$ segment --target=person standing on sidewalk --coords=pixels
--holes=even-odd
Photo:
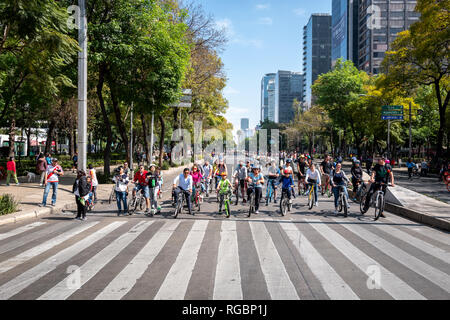
[[[6,186],[9,186],[9,182],[11,177],[11,175],[16,185],[19,185],[18,178],[17,180],[16,164],[13,157],[10,157],[8,162],[7,163],[7,171]]]
[[[37,163],[37,172],[39,173],[40,177],[40,186],[42,187],[44,182],[47,169],[48,165],[44,155],[45,154],[41,153],[38,158]]]
[[[56,202],[58,183],[59,185],[59,177],[64,175],[64,172],[62,168],[58,163],[58,159],[54,158],[52,160],[52,164],[48,166],[44,182],[45,187],[44,191],[43,200],[41,204],[38,205],[41,207],[45,207],[47,202],[47,198],[51,188],[53,192],[52,195],[52,206],[55,206]]]
[[[87,209],[86,202],[88,200],[90,188],[87,181],[86,174],[82,169],[77,172],[77,177],[74,183],[73,188],[73,193],[75,194],[75,198],[77,206],[77,215],[75,219],[80,220],[86,220],[86,213]]]
[[[51,165],[52,164],[52,160],[51,155],[50,153],[47,153],[46,156],[47,165]]]
[[[408,171],[408,179],[412,179],[413,168],[417,167],[416,166],[416,164],[411,160],[413,159],[409,158],[406,164]]]
[[[127,197],[127,193],[129,181],[129,177],[124,171],[124,167],[120,166],[116,172],[116,174],[113,179],[115,183],[115,189],[117,202],[118,212],[118,216],[119,216],[123,213],[124,216],[128,212]],[[124,210],[122,212],[122,202],[123,204],[123,208]]]
[[[91,163],[88,167],[89,168],[88,172],[88,176],[91,177],[92,181],[92,187],[93,199],[93,203],[96,204],[97,202],[97,193],[96,193],[98,185],[98,180],[96,175],[96,171]]]
[[[72,158],[73,163],[72,172],[72,173],[76,172],[74,171],[77,170],[78,160],[78,154],[76,151],[74,155]]]

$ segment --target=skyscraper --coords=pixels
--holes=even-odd
[[[416,0],[359,0],[358,15],[359,32],[358,36],[359,40],[358,47],[358,68],[372,74],[379,74],[381,63],[391,43],[397,36],[399,32],[409,29],[410,25],[419,20],[420,14],[415,11]]]
[[[293,108],[294,102],[296,100],[302,103],[303,99],[303,85],[304,79],[302,74],[298,72],[284,71],[278,71],[275,78],[275,122],[280,123],[289,123],[294,117],[295,112]]]
[[[241,130],[244,131],[249,129],[249,119],[247,118],[241,118]]]
[[[320,74],[328,72],[331,67],[331,14],[312,14],[308,23],[303,30],[303,73],[305,78],[304,83],[304,102],[309,109],[313,103],[313,99],[311,91],[311,86],[317,79]]]
[[[358,65],[358,0],[332,0],[332,28],[331,45],[332,43],[331,52],[331,62],[332,68],[335,64],[337,59],[342,58],[345,60],[352,60],[357,67]]]
[[[261,122],[265,122],[263,121],[267,119],[274,121],[274,118],[270,118],[268,114],[274,114],[274,105],[269,105],[269,96],[268,87],[269,81],[274,80],[276,75],[275,73],[268,73],[262,78],[261,83]]]

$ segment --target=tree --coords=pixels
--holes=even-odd
[[[421,15],[420,20],[412,25],[409,30],[401,32],[398,37],[392,44],[392,50],[387,52],[383,64],[387,76],[385,81],[392,87],[399,87],[403,88],[412,94],[421,85],[432,86],[439,109],[439,129],[437,137],[437,157],[443,157],[443,144],[444,134],[448,133],[446,118],[446,113],[450,98],[450,71],[449,67],[450,55],[450,1],[418,0],[416,9]]]

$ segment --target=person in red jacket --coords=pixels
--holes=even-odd
[[[14,182],[17,184],[15,185],[19,185],[18,178],[17,180],[16,164],[13,157],[10,157],[8,162],[7,163],[7,174],[6,185],[9,186],[9,182],[12,175]]]

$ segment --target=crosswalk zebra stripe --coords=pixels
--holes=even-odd
[[[380,225],[376,224],[375,226],[381,230],[399,239],[404,241],[425,252],[428,254],[433,256],[449,264],[450,264],[450,253],[447,251],[432,245],[418,238],[412,236],[408,233],[401,230],[388,225]]]
[[[413,299],[418,300],[424,300],[425,298],[419,293],[395,275],[354,246],[347,240],[335,231],[328,227],[323,221],[306,219],[306,221],[326,239],[328,239],[333,246],[337,249],[362,271],[367,274],[370,269],[374,266],[379,267],[381,275],[380,287],[395,299],[400,300],[409,300]]]
[[[6,233],[0,234],[0,241],[8,238],[31,230],[42,225],[46,224],[46,222],[35,222],[15,229],[10,231]]]
[[[0,264],[0,273],[3,273],[14,268],[23,263],[62,243],[71,238],[94,226],[100,222],[97,221],[95,222],[91,222],[77,226],[77,227],[72,229],[49,240],[18,255],[1,263]]]
[[[144,273],[154,260],[176,229],[180,222],[178,219],[177,221],[166,222],[133,259],[128,264],[107,286],[95,299],[98,300],[119,300],[123,297],[133,288],[137,281]]]
[[[80,267],[81,285],[78,289],[67,285],[70,276],[68,276],[44,294],[37,299],[40,300],[64,300],[68,298],[92,278],[106,265],[132,242],[154,222],[152,221],[148,222],[141,222],[115,240],[83,265]]]
[[[359,300],[359,298],[350,287],[328,263],[314,247],[311,243],[300,231],[293,223],[281,222],[279,224],[292,242],[300,255],[306,263],[311,271],[317,278],[328,296],[333,300]]]
[[[394,259],[401,264],[419,274],[448,292],[450,292],[450,278],[449,274],[443,272],[429,265],[392,244],[368,230],[360,226],[356,226],[345,224],[342,226],[344,227],[375,246],[384,253]]]
[[[121,221],[116,221],[93,233],[69,247],[61,251],[32,268],[23,273],[0,287],[0,300],[5,300],[12,297],[33,283],[52,271],[58,266],[67,261],[110,233],[127,222]]]
[[[223,221],[221,225],[220,240],[218,252],[218,259],[216,269],[215,281],[213,297],[214,300],[242,300],[243,296],[241,284],[239,257],[237,236],[236,227],[236,221],[231,221],[227,222]]]
[[[193,226],[180,251],[175,262],[171,268],[154,299],[157,300],[180,300],[184,299],[189,282],[196,263],[199,251],[204,238],[209,221],[202,220],[204,221],[196,221]]]
[[[292,283],[281,259],[265,225],[264,222],[250,222],[250,227],[257,252],[268,290],[272,299],[275,300],[298,300],[300,299],[293,284]]]

